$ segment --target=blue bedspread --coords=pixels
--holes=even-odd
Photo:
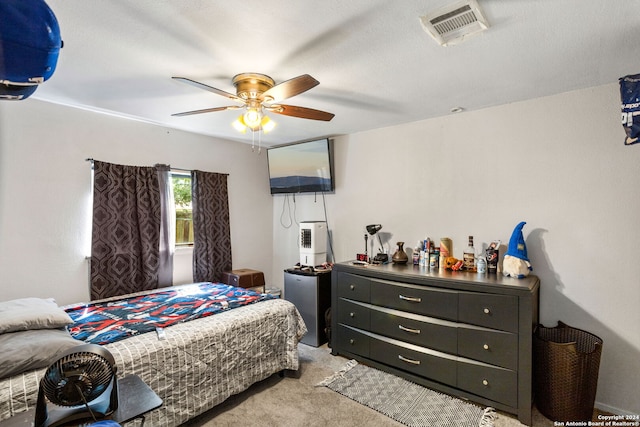
[[[66,308],[66,311],[74,322],[69,328],[69,332],[76,339],[95,344],[106,344],[175,324],[209,316],[219,312],[273,298],[273,295],[260,293],[219,283],[199,283],[191,285],[179,286],[165,290],[115,301],[100,302]]]

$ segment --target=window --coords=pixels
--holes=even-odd
[[[171,171],[171,175],[174,198],[176,225],[175,241],[176,247],[193,245],[194,240],[191,185],[192,181],[190,174]]]

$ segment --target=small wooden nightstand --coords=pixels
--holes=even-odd
[[[229,285],[239,287],[246,288],[257,292],[264,293],[265,289],[265,281],[263,272],[256,270],[244,268],[246,269],[237,269],[225,272],[222,273],[222,282]]]

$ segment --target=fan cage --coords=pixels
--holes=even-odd
[[[54,404],[67,407],[83,405],[99,397],[109,386],[115,375],[114,363],[96,352],[83,351],[64,355],[48,368],[43,378],[42,383],[43,392],[49,401]]]

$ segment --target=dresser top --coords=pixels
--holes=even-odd
[[[362,265],[356,265],[351,261],[334,264],[334,272],[345,272],[370,277],[389,280],[394,280],[439,287],[472,290],[474,286],[482,285],[483,289],[494,288],[502,293],[511,293],[534,292],[539,286],[539,280],[537,276],[531,275],[521,279],[504,276],[500,273],[496,274],[445,270],[446,269],[431,270],[427,267],[415,266],[411,264],[395,264],[391,263],[379,265],[372,264]]]

